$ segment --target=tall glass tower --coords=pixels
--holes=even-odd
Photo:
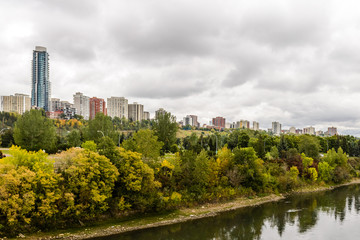
[[[50,111],[51,89],[49,78],[49,55],[45,47],[36,46],[35,50],[33,51],[32,70],[32,86],[31,101],[31,105],[39,108],[43,108],[46,111]]]

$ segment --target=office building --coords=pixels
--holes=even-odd
[[[42,108],[46,111],[50,111],[51,89],[49,77],[49,55],[45,47],[36,46],[35,50],[33,51],[32,70],[32,81],[31,104],[33,107]]]
[[[104,113],[102,114],[107,115],[106,107],[106,103],[105,103],[104,99],[95,97],[92,98],[91,97],[89,101],[90,105],[90,119],[94,119],[97,113]]]
[[[278,122],[272,122],[272,128],[271,130],[274,135],[278,135],[278,137],[281,133],[281,124]]]
[[[122,97],[110,97],[112,98],[107,98],[107,115],[113,118],[115,117],[124,118],[128,119],[128,101],[126,98]]]
[[[87,96],[83,95],[83,93],[79,92],[77,92],[77,93],[73,95],[74,107],[76,110],[76,114],[84,117],[85,120],[89,120],[90,116],[90,98]]]
[[[128,116],[129,120],[134,121],[142,121],[144,118],[144,106],[141,104],[139,104],[135,102],[133,104],[129,104],[128,107]]]
[[[22,114],[26,111],[29,111],[31,108],[31,100],[29,96],[30,95],[20,94],[16,93],[15,95],[5,96],[1,96],[0,99],[0,111],[8,112],[12,112],[20,114]]]

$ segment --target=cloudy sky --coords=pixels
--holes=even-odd
[[[129,101],[142,103],[151,114],[160,107],[172,112],[179,119],[188,114],[198,115],[202,123],[207,123],[212,117],[223,116],[231,122],[243,119],[259,121],[261,129],[271,127],[271,121],[280,121],[285,129],[291,126],[301,128],[312,125],[317,129],[326,130],[328,126],[337,126],[340,133],[360,135],[359,93],[360,89],[360,7],[359,1],[303,0],[264,1],[218,0],[92,0],[13,0],[0,2],[0,95],[9,95],[17,92],[30,94],[32,50],[38,45],[47,47],[50,57],[50,77],[52,84],[52,96],[71,101],[74,93],[79,91],[91,97],[125,96]]]

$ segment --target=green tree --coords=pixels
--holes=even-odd
[[[53,122],[49,119],[43,116],[43,112],[39,110],[30,110],[19,117],[15,124],[14,133],[14,139],[16,144],[29,151],[37,151],[41,149],[45,150],[48,152],[54,151],[56,140],[56,135],[55,128]]]
[[[81,146],[82,141],[81,140],[81,134],[79,130],[73,129],[75,130],[73,130],[66,136],[66,140],[67,140],[69,146],[73,147],[77,147]]]
[[[239,135],[238,146],[242,148],[244,148],[248,147],[248,146],[250,139],[249,135],[244,131],[241,131]]]
[[[97,145],[97,149],[100,155],[103,155],[109,159],[110,159],[111,162],[114,162],[119,156],[119,152],[115,144],[111,138],[106,136],[106,137],[101,138],[99,144]]]
[[[102,113],[97,113],[94,119],[90,120],[88,125],[85,129],[85,139],[88,140],[92,140],[96,143],[98,143],[103,136],[107,136],[113,139],[117,138],[116,137],[116,132],[115,134],[113,124],[111,118],[112,117],[106,116]]]
[[[155,134],[158,138],[158,140],[164,143],[163,149],[164,153],[170,151],[171,146],[176,142],[176,133],[178,129],[178,126],[173,116],[171,116],[171,113],[165,113],[163,114],[159,114],[156,118],[153,123],[153,129],[155,133]]]
[[[140,130],[134,134],[132,139],[125,140],[122,145],[126,150],[137,152],[142,154],[143,159],[148,160],[157,160],[160,155],[160,151],[162,148],[164,144],[163,143],[158,141],[158,137],[156,136],[155,135],[153,131],[149,129],[142,129]]]
[[[196,158],[194,163],[193,178],[193,184],[192,189],[196,192],[200,194],[202,194],[206,192],[206,188],[208,187],[210,178],[210,165],[209,158],[206,151],[202,150],[198,156]]]
[[[303,135],[300,137],[299,146],[299,152],[301,153],[305,153],[305,155],[314,159],[318,159],[319,155],[320,144],[318,139],[316,137],[308,135]]]
[[[330,182],[332,180],[332,176],[334,172],[334,167],[331,167],[328,162],[323,161],[318,164],[318,168],[319,174],[320,179],[324,181],[325,182]]]
[[[81,147],[90,151],[96,152],[97,148],[97,146],[95,142],[93,141],[87,141],[83,143],[82,143]]]

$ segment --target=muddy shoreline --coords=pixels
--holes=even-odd
[[[215,216],[223,212],[230,211],[241,208],[260,205],[269,202],[279,201],[290,195],[315,192],[330,190],[339,187],[354,184],[360,184],[360,179],[355,179],[350,182],[333,186],[311,186],[303,188],[288,194],[283,194],[277,195],[273,194],[263,197],[256,197],[252,199],[246,198],[237,198],[228,202],[218,203],[212,203],[206,204],[192,208],[187,208],[181,209],[176,213],[170,214],[165,217],[161,217],[157,218],[155,217],[147,222],[142,222],[141,219],[130,220],[117,223],[110,226],[99,226],[91,227],[70,233],[62,233],[58,234],[49,232],[47,233],[42,233],[40,237],[37,233],[31,236],[26,236],[25,239],[40,239],[44,240],[51,239],[86,239],[100,237],[104,237],[137,230],[162,226],[173,224],[206,217]]]

